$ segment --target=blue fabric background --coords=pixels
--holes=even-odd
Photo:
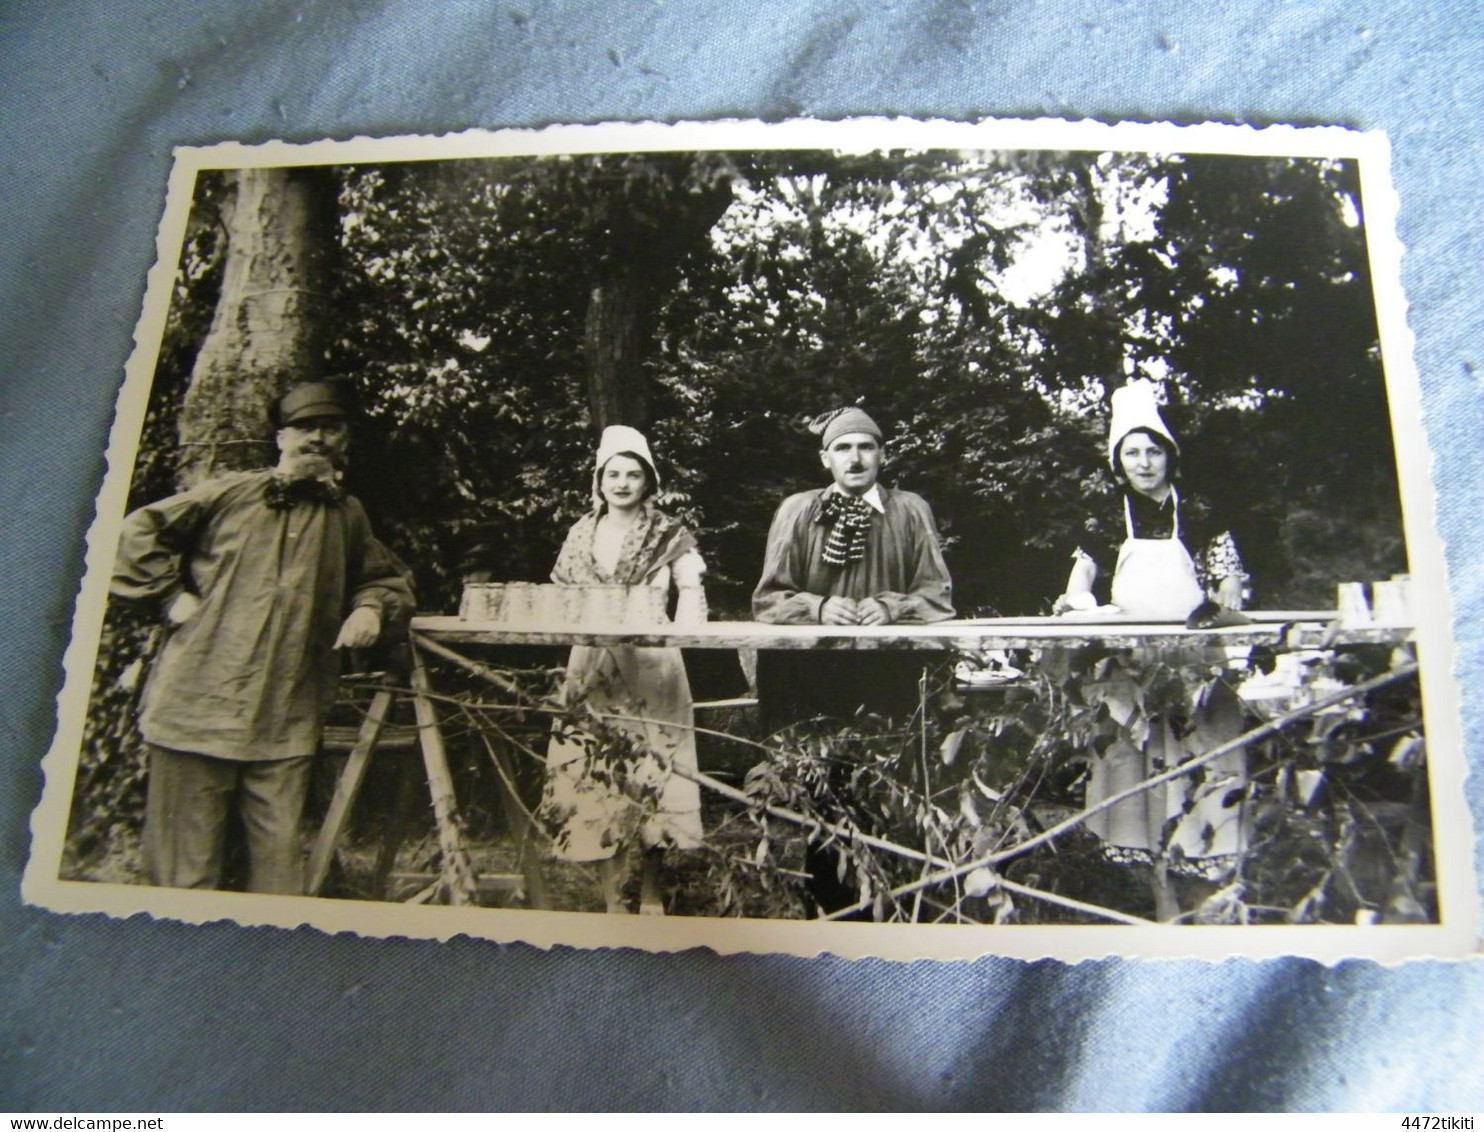
[[[21,907],[18,892],[88,526],[104,468],[101,454],[153,251],[172,145],[223,140],[293,140],[612,120],[895,114],[963,118],[985,115],[1324,123],[1386,129],[1392,137],[1408,291],[1453,590],[1475,827],[1484,827],[1484,523],[1484,159],[1484,21],[1477,1],[1313,0],[1233,2],[776,0],[669,2],[321,0],[243,4],[229,0],[12,0],[0,7],[0,110],[4,115],[0,242],[0,737],[0,1110],[693,1107],[1481,1109],[1484,1100],[1484,963],[1322,966],[1304,961],[940,965],[539,950],[464,940],[443,944],[55,915]]]

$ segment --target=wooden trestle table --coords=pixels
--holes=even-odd
[[[865,627],[718,622],[687,626],[529,629],[508,624],[465,620],[451,616],[419,616],[411,621],[412,661],[409,689],[386,684],[375,691],[337,786],[310,859],[307,892],[319,893],[396,695],[410,695],[443,858],[439,890],[451,903],[473,903],[478,884],[463,839],[454,790],[424,654],[480,672],[482,665],[465,651],[480,646],[623,646],[710,649],[916,650],[977,655],[990,650],[1100,647],[1123,648],[1268,646],[1279,652],[1363,644],[1400,644],[1412,635],[1411,625],[1344,624],[1329,610],[1247,612],[1250,624],[1192,631],[1179,622],[1152,622],[1125,617],[1040,617],[955,620],[932,624]],[[523,873],[528,902],[537,907],[546,905],[540,862],[525,851]],[[508,766],[501,773],[502,804],[515,832],[525,840],[525,809],[510,795]]]

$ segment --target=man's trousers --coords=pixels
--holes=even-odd
[[[221,884],[228,819],[235,803],[245,830],[249,866],[248,891],[295,895],[303,893],[304,867],[299,828],[309,785],[313,757],[241,762],[148,745],[150,760],[144,833],[144,861],[151,883],[159,886],[215,889]]]

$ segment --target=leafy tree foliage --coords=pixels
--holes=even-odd
[[[957,153],[833,154],[814,151],[499,159],[341,168],[340,242],[327,368],[356,378],[369,417],[357,440],[356,486],[421,580],[427,606],[452,607],[462,555],[474,540],[497,577],[543,579],[565,529],[586,504],[595,430],[619,417],[648,429],[662,464],[666,504],[696,523],[711,565],[716,609],[744,616],[772,508],[786,493],[823,480],[803,420],[836,403],[861,402],[889,431],[890,477],[930,499],[941,523],[963,609],[1035,613],[1059,590],[1068,551],[1102,523],[1114,490],[1102,446],[1106,392],[1133,374],[1161,381],[1186,457],[1187,488],[1229,519],[1267,606],[1328,605],[1334,580],[1385,576],[1406,567],[1355,168],[1346,162],[1201,156]],[[182,325],[215,300],[212,279],[183,280]],[[198,212],[216,207],[208,185]]]

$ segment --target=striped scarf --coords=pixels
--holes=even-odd
[[[824,563],[833,567],[841,567],[864,558],[867,536],[871,525],[872,508],[863,498],[832,491],[825,495],[822,503],[820,521],[830,527],[823,550]]]

